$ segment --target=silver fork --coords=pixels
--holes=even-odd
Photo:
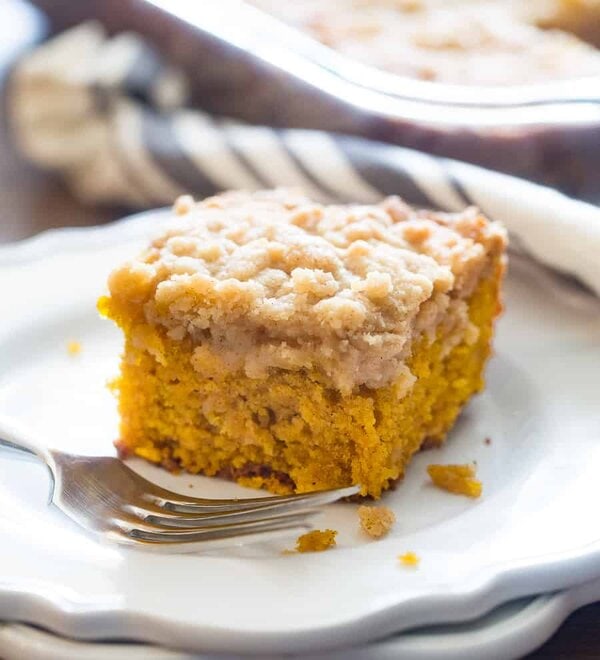
[[[163,551],[188,552],[240,538],[247,540],[262,540],[273,535],[289,534],[310,528],[308,520],[321,506],[358,493],[360,488],[356,486],[296,495],[263,497],[243,499],[210,499],[190,497],[164,489],[143,478],[115,457],[72,455],[46,446],[11,420],[0,416],[0,444],[34,454],[48,466],[53,482],[50,503],[86,529],[117,543]]]

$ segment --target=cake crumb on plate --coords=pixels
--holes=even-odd
[[[396,517],[392,510],[384,506],[377,507],[364,505],[358,507],[358,513],[361,529],[370,537],[377,539],[387,535],[393,525],[396,521]]]
[[[475,467],[469,464],[455,465],[445,465],[431,464],[427,466],[427,471],[434,485],[439,488],[455,494],[464,495],[473,498],[479,498],[482,492],[482,483],[476,478]]]
[[[296,551],[301,553],[310,552],[318,552],[326,550],[336,546],[336,537],[338,532],[330,529],[324,530],[315,530],[302,535],[296,540]]]
[[[67,351],[70,356],[76,356],[80,354],[82,349],[82,345],[79,341],[71,340],[67,342]]]
[[[420,558],[414,551],[410,551],[405,553],[398,556],[398,559],[402,566],[409,567],[417,568],[420,562]]]

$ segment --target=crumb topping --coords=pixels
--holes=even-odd
[[[378,539],[383,537],[388,534],[393,525],[396,521],[396,517],[393,511],[387,507],[383,506],[376,507],[363,505],[358,507],[358,513],[360,526],[364,533],[373,538]]]
[[[172,227],[154,241],[144,253],[111,273],[109,284],[113,305],[138,308],[140,324],[162,327],[175,341],[190,338],[199,347],[197,359],[203,359],[203,347],[208,345],[222,357],[224,368],[242,370],[253,379],[266,376],[270,368],[318,369],[344,392],[360,385],[379,387],[390,383],[402,373],[412,338],[427,331],[433,337],[443,318],[450,347],[470,333],[474,342],[478,333],[468,321],[466,301],[492,257],[504,250],[505,232],[472,208],[456,215],[416,211],[397,198],[389,198],[376,205],[325,206],[286,190],[253,193],[229,192],[192,205],[188,197],[176,201]],[[160,347],[142,326],[136,330],[138,340],[159,357]]]
[[[427,471],[434,485],[439,488],[455,494],[464,495],[473,498],[479,498],[482,492],[482,482],[476,479],[475,467],[469,464],[455,465],[440,465],[432,464],[427,467]]]
[[[315,530],[302,535],[296,540],[296,551],[300,553],[313,552],[319,552],[327,550],[336,546],[336,537],[338,532],[330,529],[324,530]]]

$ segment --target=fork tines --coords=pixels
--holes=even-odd
[[[177,543],[183,546],[214,541],[259,534],[263,536],[269,532],[287,532],[309,528],[308,519],[317,513],[321,506],[358,493],[360,486],[352,486],[346,488],[292,495],[233,500],[213,500],[190,497],[164,491],[160,495],[146,494],[134,504],[125,505],[125,519],[115,520],[113,534],[122,542],[157,547],[161,545],[172,546]]]

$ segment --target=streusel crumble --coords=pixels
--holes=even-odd
[[[373,538],[378,539],[387,535],[396,521],[396,517],[393,511],[387,507],[383,506],[359,506],[358,511],[360,526],[364,533]]]

